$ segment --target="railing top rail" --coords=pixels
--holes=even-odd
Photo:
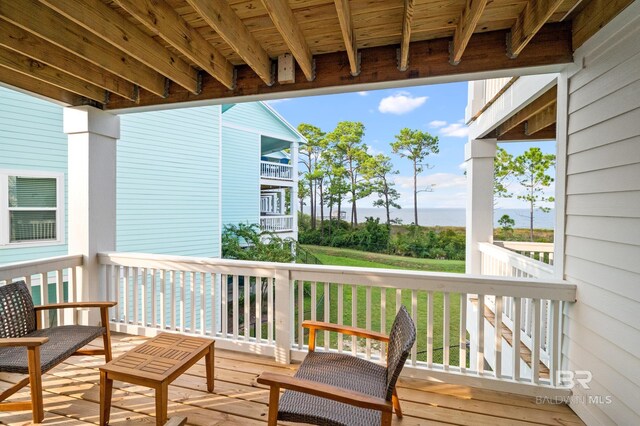
[[[283,163],[269,161],[263,160],[261,160],[261,162],[262,164],[275,165],[287,167],[292,167],[292,165],[291,164],[287,164]]]
[[[533,242],[513,241],[494,241],[493,243],[495,246],[502,247],[507,249],[523,251],[548,252],[554,252],[554,244],[552,243]]]
[[[553,267],[540,261],[517,253],[505,248],[500,247],[494,244],[488,243],[479,243],[479,248],[480,252],[487,254],[523,271],[529,274],[534,275],[542,279],[549,279],[555,276]]]
[[[100,263],[107,265],[133,266],[173,270],[186,270],[202,272],[239,273],[256,276],[275,277],[276,271],[289,271],[289,279],[320,282],[327,282],[432,291],[440,291],[476,294],[572,301],[576,301],[576,286],[560,280],[547,279],[543,280],[515,278],[492,277],[449,273],[442,273],[371,268],[350,267],[326,265],[315,265],[246,261],[223,259],[131,253],[105,252],[99,254]]]
[[[0,281],[22,276],[26,276],[67,268],[79,266],[83,264],[83,255],[66,255],[33,260],[0,265]]]

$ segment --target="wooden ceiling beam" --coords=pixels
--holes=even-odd
[[[531,117],[525,122],[525,134],[529,135],[533,135],[548,127],[557,122],[557,102],[555,102],[549,106]]]
[[[196,30],[189,25],[165,0],[115,0],[121,7],[143,24],[150,30],[215,78],[228,88],[232,89],[234,85],[234,66]]]
[[[226,0],[186,0],[191,6],[214,31],[243,59],[246,64],[250,66],[263,82],[269,86],[273,84],[273,77],[271,59],[267,53],[251,34],[245,25],[230,6]]]
[[[445,81],[465,81],[474,76],[483,76],[487,73],[498,71],[508,74],[510,70],[531,67],[559,66],[573,62],[570,23],[546,24],[530,43],[530,47],[516,59],[509,59],[503,52],[507,30],[474,34],[467,47],[468,54],[458,66],[452,66],[449,62],[449,51],[450,37],[410,43],[409,57],[410,69],[405,72],[399,71],[397,60],[397,46],[392,45],[359,49],[362,66],[359,76],[346,76],[343,70],[349,66],[347,58],[343,51],[314,56],[318,75],[313,82],[306,81],[301,70],[297,67],[295,83],[284,85],[277,84],[269,87],[247,66],[237,66],[237,87],[231,92],[207,75],[203,77],[202,93],[196,96],[175,85],[171,86],[169,96],[164,100],[142,92],[139,106],[146,106],[211,100],[215,103],[225,103],[227,98],[250,97],[254,100],[310,94],[328,93],[342,93],[350,91],[404,86],[419,84],[439,83]],[[120,109],[136,107],[134,103],[113,98],[106,109]]]
[[[506,142],[529,141],[556,140],[557,137],[556,132],[556,123],[552,124],[546,128],[542,129],[533,135],[528,135],[525,130],[525,123],[522,123],[503,135],[497,137],[498,141]]]
[[[0,18],[44,39],[108,71],[142,87],[159,96],[164,96],[166,87],[164,77],[124,52],[119,51],[102,39],[87,31],[83,28],[40,4],[35,0],[21,0],[20,2],[6,1],[0,1]]]
[[[556,102],[557,98],[557,86],[554,86],[548,90],[529,104],[509,118],[496,129],[497,136],[501,136],[517,126],[523,123],[533,116]]]
[[[289,5],[287,0],[261,0],[276,28],[278,31],[302,70],[304,75],[308,81],[313,81],[315,77],[315,73],[312,53],[293,13]]]
[[[517,57],[536,34],[565,0],[529,0],[514,24],[508,37],[507,46],[507,55],[512,58]]]
[[[465,7],[462,12],[454,34],[451,51],[451,56],[450,61],[452,65],[457,65],[460,61],[467,45],[476,28],[477,25],[487,4],[487,0],[467,0]]]
[[[34,78],[28,75],[12,71],[11,69],[0,66],[0,80],[2,83],[21,90],[44,97],[66,106],[75,106],[87,103],[85,99],[81,96]]]
[[[3,36],[0,40],[0,46],[17,52],[58,69],[74,76],[132,101],[137,101],[138,88],[132,83],[106,71],[102,68],[71,53],[31,33],[8,22],[0,20],[0,32]]]
[[[360,73],[355,33],[351,16],[351,12],[349,2],[349,0],[334,0],[344,42],[350,66],[351,75],[356,76]]]
[[[404,7],[403,18],[402,35],[399,62],[398,67],[400,71],[405,71],[408,69],[409,49],[411,38],[412,23],[414,11],[415,0],[404,0]]]
[[[39,0],[44,4],[90,32],[131,56],[193,93],[199,93],[199,85],[197,71],[186,62],[172,53],[162,45],[146,34],[123,15],[108,6],[100,0]]]
[[[4,48],[0,48],[0,66],[4,67],[50,84],[93,100],[99,103],[105,103],[107,98],[106,91],[99,87],[83,81],[52,67],[21,54]]]
[[[585,6],[574,18],[572,27],[573,35],[573,49],[576,50],[586,41],[616,16],[624,9],[634,1],[632,0],[591,0]]]

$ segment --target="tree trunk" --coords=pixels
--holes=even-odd
[[[414,161],[414,222],[417,227],[418,225],[418,221],[417,200],[417,165]]]
[[[324,217],[324,202],[323,185],[321,181],[319,185],[320,195],[320,217],[321,221],[320,224],[321,228],[323,227]]]
[[[386,221],[387,225],[390,225],[390,207],[389,203],[388,194],[389,193],[385,192],[385,199],[386,217]]]
[[[311,229],[316,229],[316,225],[315,202],[315,197],[313,180],[309,178],[310,198],[310,215]]]

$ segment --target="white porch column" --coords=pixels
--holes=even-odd
[[[291,154],[292,172],[293,184],[291,190],[291,196],[290,205],[291,212],[293,219],[293,224],[292,229],[296,242],[298,237],[298,214],[297,210],[298,204],[298,166],[299,156],[298,158],[299,143],[296,141],[291,143]]]
[[[70,254],[82,254],[84,258],[84,266],[78,275],[77,292],[79,301],[106,300],[107,295],[106,288],[101,286],[100,269],[96,253],[103,251],[114,251],[116,246],[116,142],[120,135],[120,124],[119,117],[90,106],[64,108],[64,131],[68,136],[68,248]],[[81,316],[83,323],[95,324],[99,323],[99,313],[91,310]]]
[[[494,162],[497,146],[495,139],[479,139],[468,142],[465,146],[465,157],[467,177],[466,231],[466,274],[481,274],[481,255],[478,248],[478,242],[493,242],[493,212]]]

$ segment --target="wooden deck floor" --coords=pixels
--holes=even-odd
[[[405,417],[400,421],[394,417],[394,425],[403,426],[451,424],[458,425],[580,425],[584,423],[565,405],[537,405],[534,398],[456,385],[439,384],[413,379],[401,379],[398,390]],[[188,423],[195,425],[266,425],[268,391],[256,384],[256,378],[263,370],[289,374],[295,373],[296,365],[284,366],[277,364],[271,359],[255,355],[220,350],[216,350],[215,391],[211,394],[207,393],[203,361],[198,363],[171,385],[169,395],[169,416],[188,416]],[[72,357],[44,376],[45,425],[73,425],[96,424],[99,419],[99,373],[96,367],[103,363],[102,357]],[[111,424],[154,423],[154,395],[151,389],[115,381],[112,405]],[[113,349],[116,356],[142,342],[145,338],[121,334],[113,334]],[[18,425],[31,424],[31,412],[0,412],[0,424]],[[0,390],[23,376],[0,373]],[[27,400],[30,394],[27,387],[9,400]],[[94,345],[101,346],[97,340]]]

